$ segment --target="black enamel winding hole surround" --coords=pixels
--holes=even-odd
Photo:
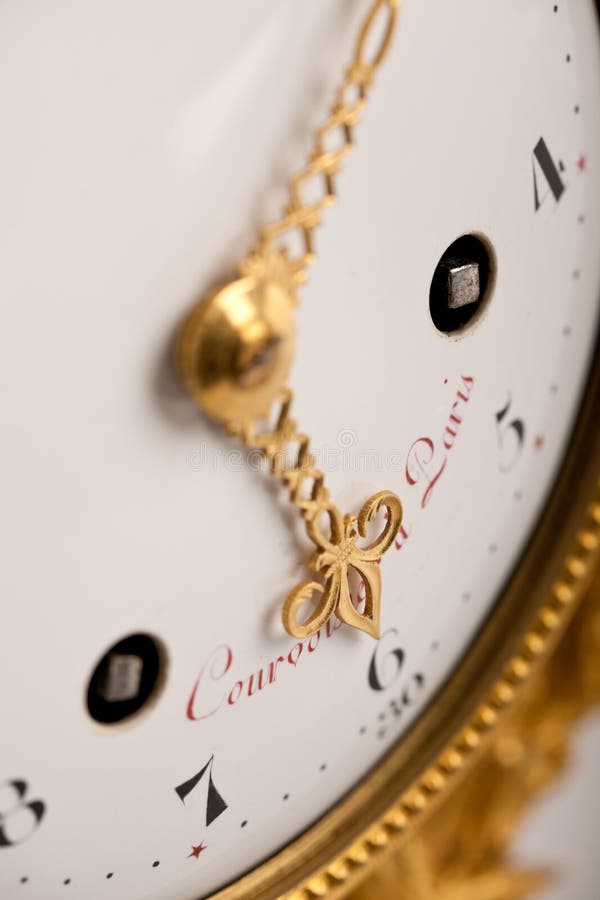
[[[89,682],[87,692],[87,706],[89,713],[94,720],[103,724],[116,724],[139,713],[154,700],[164,682],[166,655],[164,649],[156,639],[145,633],[134,633],[122,639],[110,647],[103,655],[95,667]]]
[[[474,324],[490,301],[495,280],[495,255],[491,244],[487,238],[478,234],[468,234],[460,237],[449,245],[442,255],[435,268],[430,289],[429,308],[433,324],[442,333],[449,334],[463,331]],[[454,308],[451,304],[451,272],[473,264],[477,269],[479,287],[476,301]]]

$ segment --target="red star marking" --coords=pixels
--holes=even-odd
[[[202,841],[199,845],[191,847],[191,851],[188,855],[188,858],[193,857],[198,859],[200,855],[207,847]]]
[[[534,450],[537,451],[541,450],[544,445],[545,441],[544,437],[542,436],[538,436],[535,438],[534,445]]]
[[[579,170],[583,172],[586,171],[587,161],[586,157],[583,154],[579,159],[577,163],[577,168],[578,166]]]

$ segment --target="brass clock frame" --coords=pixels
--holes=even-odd
[[[600,346],[596,347],[591,372],[570,444],[549,499],[531,539],[506,588],[460,665],[431,702],[419,720],[363,781],[320,820],[267,861],[212,896],[213,900],[257,900],[285,896],[298,900],[333,899],[346,895],[393,853],[440,804],[485,751],[491,737],[499,732],[508,714],[556,646],[572,618],[592,578],[600,546]]]

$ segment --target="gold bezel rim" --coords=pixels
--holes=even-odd
[[[378,860],[412,831],[412,827],[431,811],[480,754],[488,739],[531,675],[552,650],[568,624],[591,576],[600,541],[600,429],[596,420],[600,402],[600,352],[597,347],[592,364],[592,369],[570,445],[552,492],[532,538],[504,592],[461,663],[408,734],[404,736],[371,773],[319,821],[274,856],[211,897],[215,900],[263,900],[287,894],[297,900],[340,896],[361,882]]]

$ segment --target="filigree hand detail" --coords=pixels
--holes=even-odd
[[[250,447],[260,450],[270,462],[271,473],[287,487],[291,500],[305,520],[307,532],[317,548],[310,565],[324,580],[303,582],[289,595],[283,610],[283,623],[292,636],[305,637],[317,631],[334,612],[345,623],[379,637],[381,587],[379,557],[391,546],[400,525],[402,512],[397,496],[381,491],[364,504],[359,516],[343,516],[330,500],[323,474],[316,467],[307,436],[298,432],[295,421],[289,417],[291,393],[286,386],[293,355],[295,339],[293,311],[298,301],[297,288],[306,280],[306,269],[314,259],[313,233],[336,196],[335,179],[342,163],[354,145],[354,128],[358,123],[377,72],[389,50],[398,18],[399,0],[372,0],[358,33],[354,54],[341,82],[329,116],[315,134],[315,145],[307,163],[289,182],[290,197],[281,218],[262,229],[252,252],[238,267],[238,277],[205,295],[189,313],[179,333],[176,355],[182,381],[199,406]],[[352,602],[348,580],[350,568],[362,575],[366,596],[364,613],[360,614]],[[366,538],[367,527],[381,509],[387,509],[387,523],[378,539],[364,548],[358,545],[359,537]],[[316,611],[302,624],[298,619],[301,605],[315,594],[321,596]],[[261,429],[261,424],[277,402],[281,408],[276,427]],[[329,537],[322,534],[319,518],[329,517]],[[297,449],[294,463],[288,466],[285,455],[293,445]],[[310,185],[311,200],[305,199],[305,186]]]
[[[307,533],[317,548],[309,565],[324,581],[304,581],[288,597],[283,610],[283,624],[291,635],[302,638],[316,632],[334,612],[342,622],[379,637],[381,578],[378,560],[394,541],[403,515],[399,498],[387,491],[376,494],[364,504],[359,516],[343,515],[331,500],[323,477],[309,448],[310,441],[290,415],[292,393],[280,383],[287,374],[292,339],[287,329],[293,299],[289,294],[290,277],[279,281],[275,276],[286,262],[283,256],[277,269],[269,256],[265,261],[265,274],[247,275],[205,299],[186,320],[179,345],[179,366],[189,390],[210,413],[219,414],[230,433],[240,438],[247,446],[260,451],[269,462],[272,475],[287,488],[291,500],[305,520]],[[365,610],[361,614],[352,602],[349,581],[349,569],[357,570],[365,585]],[[360,546],[358,540],[367,536],[367,528],[381,509],[387,511],[387,520],[379,538],[366,546]],[[299,621],[300,606],[314,595],[319,595],[317,609],[303,624]],[[229,378],[227,372],[239,370],[241,357],[246,367],[244,379]],[[274,425],[264,420],[278,410]],[[328,535],[322,531],[323,520],[329,522]]]
[[[380,558],[392,544],[401,523],[402,509],[399,499],[392,492],[382,491],[369,499],[363,506],[358,517],[341,514],[337,506],[329,505],[307,522],[307,532],[318,548],[310,560],[310,567],[324,578],[324,584],[316,581],[303,581],[289,595],[283,607],[283,623],[289,633],[302,639],[316,632],[334,614],[342,621],[378,639],[380,632],[381,572],[379,565]],[[362,577],[365,588],[365,609],[361,614],[352,602],[349,580],[350,569],[356,570]],[[386,512],[386,522],[381,534],[371,543],[363,547],[358,544],[359,537],[366,538],[368,526],[383,508]],[[304,623],[299,622],[298,614],[303,603],[320,594],[317,608]],[[329,537],[325,537],[318,522],[322,514],[328,515],[330,527]]]

